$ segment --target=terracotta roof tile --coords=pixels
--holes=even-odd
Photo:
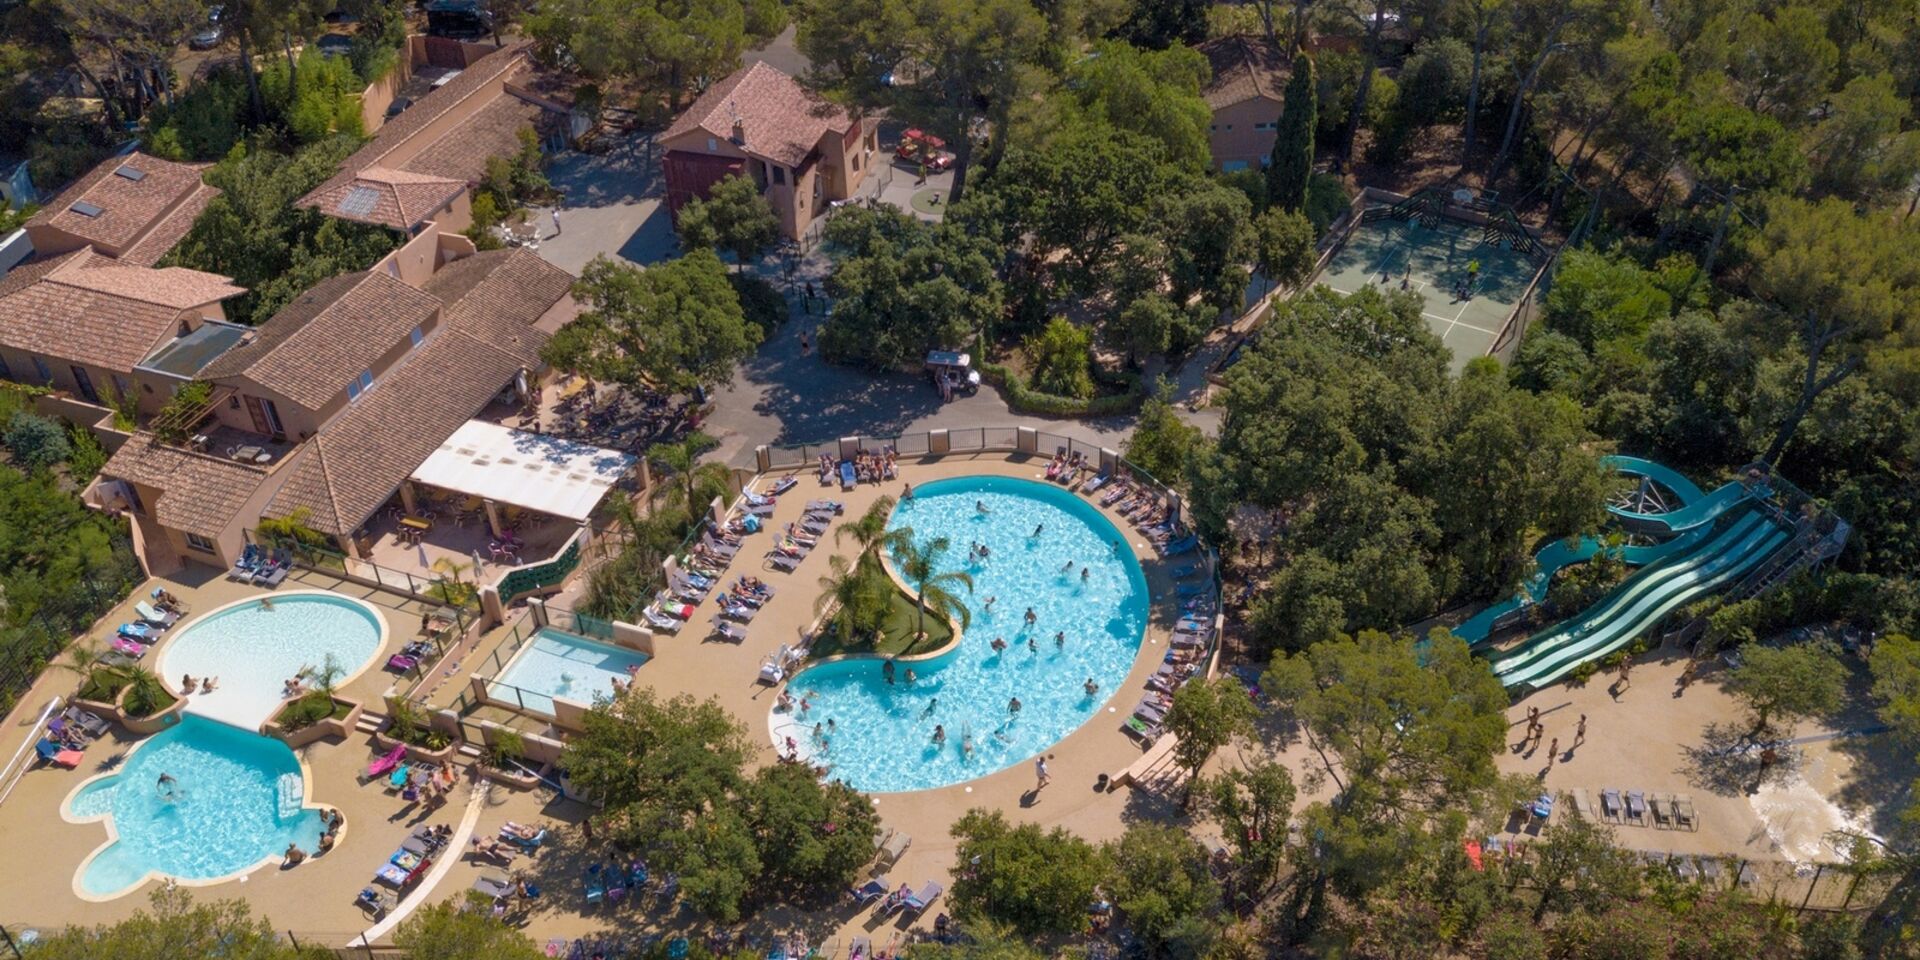
[[[364,169],[378,165],[397,148],[412,141],[436,121],[501,77],[528,64],[531,41],[520,41],[498,49],[472,63],[446,83],[418,100],[409,108],[383,125],[368,142],[343,162],[340,171],[297,203],[302,206],[314,206],[313,197],[352,179]]]
[[[259,328],[256,340],[228,351],[201,372],[208,380],[242,375],[312,409],[319,409],[343,392],[357,374],[374,366],[377,359],[405,339],[414,327],[428,325],[441,305],[440,300],[382,272],[361,272],[333,277],[298,296]]]
[[[403,164],[405,170],[476,184],[485,178],[487,162],[492,156],[510,157],[520,152],[519,130],[534,126],[542,112],[542,107],[508,93],[498,97]]]
[[[166,527],[209,537],[218,537],[268,476],[263,468],[158,443],[151,433],[139,432],[121,446],[102,469],[103,475],[124,479],[162,491],[157,501],[150,505],[156,519]]]
[[[1195,48],[1207,57],[1212,71],[1211,81],[1201,91],[1210,108],[1217,110],[1257,98],[1280,101],[1291,70],[1291,58],[1278,46],[1262,38],[1243,35],[1231,35],[1206,41]]]
[[[222,193],[219,189],[204,183],[170,212],[150,226],[144,236],[119,256],[120,262],[149,267],[158,262],[182,240],[211,200]]]
[[[660,136],[663,143],[697,129],[722,140],[732,137],[736,116],[745,135],[742,147],[747,152],[789,166],[798,166],[814,151],[824,133],[845,133],[855,121],[845,109],[822,99],[779,70],[761,61],[734,73],[707,90]]]
[[[464,181],[374,166],[364,169],[356,176],[333,186],[322,186],[301,199],[299,205],[313,208],[334,217],[385,226],[409,233],[464,191],[467,185]]]
[[[152,269],[122,263],[88,248],[17,269],[0,282],[0,342],[19,350],[128,372],[164,337],[171,333],[181,312],[245,293],[224,277],[183,268]]]
[[[108,158],[58,195],[27,223],[29,227],[46,225],[108,248],[123,249],[142,237],[176,205],[202,186],[201,173],[208,165],[180,164],[136,152],[128,155]],[[90,204],[100,212],[89,216],[74,209],[79,203]],[[123,168],[139,173],[138,180],[117,173]]]

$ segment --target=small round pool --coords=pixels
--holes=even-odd
[[[88,897],[105,898],[126,892],[153,874],[189,881],[209,881],[246,871],[266,860],[279,858],[290,842],[314,853],[323,827],[319,810],[306,805],[300,766],[295,754],[283,743],[212,720],[190,716],[138,746],[118,771],[82,784],[68,799],[62,814],[76,823],[107,819],[114,837],[81,865],[75,884]],[[158,780],[164,772],[174,779],[164,790]]]
[[[812,703],[802,716],[772,715],[776,745],[791,736],[813,762],[831,766],[831,776],[870,793],[936,788],[986,775],[1040,754],[1090,719],[1125,680],[1138,653],[1149,614],[1149,593],[1141,570],[1122,534],[1090,502],[1057,485],[1004,477],[965,477],[926,483],[895,509],[890,528],[912,527],[917,542],[945,536],[951,545],[941,565],[973,576],[972,623],[956,647],[932,661],[913,663],[917,681],[905,683],[906,664],[898,665],[895,684],[885,682],[880,661],[865,658],[828,662],[797,673],[787,689]],[[970,560],[970,546],[977,542],[989,547],[989,560]],[[811,731],[832,720],[824,749]],[[931,740],[936,723],[947,733],[944,745]],[[1016,696],[1023,707],[1016,716],[1007,707]],[[1008,644],[1002,653],[991,648],[996,636]],[[1032,628],[1023,621],[1029,607],[1037,616]],[[1099,691],[1090,697],[1083,686],[1091,678]]]
[[[189,696],[187,710],[248,729],[256,729],[281,705],[284,682],[304,670],[321,668],[330,653],[344,673],[336,680],[342,684],[365,668],[385,641],[386,625],[378,611],[363,601],[327,592],[295,592],[241,601],[216,609],[181,626],[167,639],[156,669],[164,681],[175,688],[182,675],[219,678],[214,692]]]

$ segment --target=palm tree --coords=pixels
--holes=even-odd
[[[325,695],[329,701],[330,708],[338,707],[334,697],[337,681],[347,671],[333,653],[326,653],[321,666],[312,672],[316,691]]]
[[[696,464],[700,455],[715,444],[714,439],[699,431],[693,431],[678,442],[657,444],[649,449],[648,454],[653,460],[669,469],[679,479],[684,502],[690,513],[696,512],[695,497],[701,475],[713,476],[714,471],[701,468]]]
[[[873,575],[877,572],[865,558],[852,563],[840,555],[829,556],[829,574],[818,579],[823,592],[816,601],[815,609],[818,614],[837,603],[839,608],[832,619],[849,639],[877,626],[884,618],[887,605],[886,592],[873,590]]]
[[[925,636],[924,621],[928,608],[958,619],[963,629],[970,624],[970,611],[957,594],[948,589],[949,584],[963,584],[969,594],[974,590],[971,576],[962,571],[936,572],[936,562],[950,546],[950,541],[943,536],[924,543],[914,542],[911,528],[901,528],[888,537],[888,545],[904,578],[913,585],[917,594],[917,636]]]
[[[143,666],[133,665],[125,668],[125,674],[128,678],[127,690],[123,703],[129,715],[138,718],[150,716],[166,706],[171,698],[157,674]]]
[[[843,524],[834,531],[836,544],[849,535],[861,546],[860,554],[862,558],[874,552],[881,546],[895,546],[887,541],[894,535],[886,529],[889,516],[896,502],[892,496],[881,495],[859,519]]]

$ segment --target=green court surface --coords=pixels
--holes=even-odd
[[[1423,312],[1430,328],[1453,353],[1453,371],[1458,372],[1470,359],[1487,354],[1539,267],[1525,254],[1480,242],[1481,228],[1445,219],[1429,229],[1413,221],[1383,218],[1359,224],[1315,281],[1343,293],[1352,293],[1367,285],[1417,291],[1425,301]],[[1458,287],[1468,275],[1468,264],[1474,260],[1479,264],[1478,278],[1469,296],[1462,298]]]

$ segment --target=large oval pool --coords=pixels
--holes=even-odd
[[[215,692],[189,696],[187,710],[248,729],[257,729],[283,702],[285,681],[304,671],[310,677],[332,656],[342,673],[336,682],[342,684],[363,670],[385,642],[386,624],[378,611],[365,601],[326,592],[296,592],[241,601],[216,609],[175,629],[180,633],[167,639],[156,670],[176,691],[182,675],[218,678]]]
[[[957,647],[933,661],[911,664],[918,678],[908,685],[903,662],[890,685],[877,659],[840,660],[805,669],[791,680],[788,690],[812,704],[804,713],[772,715],[776,745],[791,736],[813,762],[831,767],[830,776],[869,792],[896,792],[944,786],[983,776],[1040,754],[1085,723],[1127,677],[1139,649],[1149,614],[1149,593],[1141,570],[1122,534],[1091,503],[1057,485],[1004,477],[965,477],[926,483],[895,509],[889,528],[911,527],[919,543],[945,536],[951,544],[940,567],[965,571],[973,577],[972,622]],[[975,543],[987,546],[988,559],[969,558]],[[933,742],[935,725],[945,728],[945,743]],[[1018,697],[1022,710],[1011,714],[1008,702]],[[1084,686],[1090,678],[1099,688],[1090,696]],[[994,639],[1005,639],[1005,651],[993,650]],[[1024,621],[1029,607],[1036,616],[1031,628]]]
[[[246,871],[266,860],[277,859],[291,842],[312,854],[323,829],[318,809],[305,805],[305,789],[298,759],[284,743],[211,720],[191,715],[139,745],[119,770],[78,787],[66,804],[65,817],[78,822],[108,819],[114,837],[81,866],[76,886],[88,896],[101,899],[126,892],[150,876],[168,876],[190,881],[207,881]]]

